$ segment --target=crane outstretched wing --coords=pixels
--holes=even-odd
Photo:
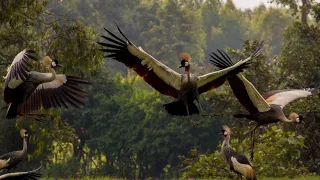
[[[178,92],[181,86],[181,74],[174,71],[157,60],[146,52],[140,47],[136,47],[121,31],[117,25],[118,30],[125,40],[118,37],[109,31],[110,30],[105,29],[108,33],[110,37],[104,36],[100,36],[108,42],[97,42],[105,48],[100,50],[107,53],[109,53],[103,57],[111,58],[124,64],[128,67],[134,70],[139,76],[143,77],[145,82],[146,82],[159,92],[166,95],[176,98],[178,97]]]
[[[241,104],[252,114],[258,112],[265,112],[270,110],[270,106],[256,89],[251,82],[246,79],[241,73],[238,74],[227,78],[230,86],[231,87],[234,94]]]
[[[268,104],[256,89],[251,82],[246,79],[241,73],[235,74],[238,72],[236,72],[231,75],[227,75],[227,79],[231,88],[232,89],[234,94],[241,104],[252,114],[258,112],[264,112],[270,110],[270,106]],[[212,59],[211,62],[216,66],[222,69],[223,68],[227,69],[226,68],[234,66],[238,63],[234,64],[228,55],[224,52],[219,51],[220,55],[213,53]],[[244,61],[244,65],[241,65],[244,66],[245,66],[251,58],[257,57],[261,52],[261,48],[263,44],[260,44],[260,45],[253,54],[253,55],[248,58],[242,61]],[[237,62],[240,63],[241,61]]]
[[[241,60],[234,64],[231,60],[230,58],[225,52],[218,50],[220,57],[218,54],[214,53],[210,54],[211,60],[210,60],[212,64],[221,69],[221,70],[210,73],[207,74],[199,77],[198,86],[198,90],[200,94],[210,90],[216,88],[221,85],[225,82],[227,77],[240,73],[245,67],[246,69],[248,65],[250,60],[260,55],[264,42],[262,42],[251,56],[244,60]]]
[[[41,165],[40,167],[36,169],[31,171],[21,172],[17,172],[4,174],[0,176],[0,180],[18,180],[16,179],[23,180],[35,180],[41,177],[43,175],[39,172],[37,172],[41,169]]]
[[[301,98],[309,96],[316,92],[318,88],[309,88],[305,89],[297,89],[279,90],[275,90],[267,92],[262,95],[266,100],[269,104],[275,104],[281,106],[281,108],[283,108],[289,103],[299,98]]]
[[[19,105],[18,109],[18,113],[23,115],[24,114],[28,114],[34,112],[38,110],[42,107],[45,109],[53,108],[62,107],[68,108],[68,104],[69,105],[79,108],[82,105],[84,105],[83,101],[88,93],[80,89],[80,85],[84,85],[89,84],[89,82],[73,76],[67,76],[63,74],[57,74],[55,80],[46,83],[40,84],[27,100],[22,104]]]
[[[29,70],[31,61],[33,60],[37,61],[37,58],[34,56],[36,52],[32,50],[27,50],[25,49],[16,55],[12,63],[8,68],[7,71],[7,75],[3,78],[5,78],[5,86],[13,89],[20,85],[22,82],[23,81],[27,80],[26,79],[29,75]]]

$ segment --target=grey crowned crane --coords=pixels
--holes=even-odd
[[[237,74],[247,67],[249,60],[259,55],[261,51],[262,44],[253,55],[246,59],[238,62],[231,67],[218,71],[209,73],[201,76],[197,76],[190,73],[191,66],[190,64],[191,56],[185,52],[180,54],[181,61],[181,65],[185,70],[186,74],[181,74],[174,71],[144,51],[141,47],[137,47],[123,34],[118,26],[116,27],[124,39],[118,37],[107,29],[106,30],[110,37],[104,36],[101,37],[108,42],[97,42],[105,48],[101,51],[109,53],[103,57],[111,58],[124,64],[135,71],[139,76],[143,77],[145,82],[147,83],[160,93],[177,99],[177,101],[163,105],[170,115],[188,116],[194,114],[199,114],[199,111],[197,107],[194,103],[196,99],[202,114],[203,112],[199,100],[199,95],[210,90],[218,87],[224,83],[227,77],[233,74]]]
[[[6,161],[6,163],[1,164],[0,170],[5,169],[9,170],[8,171],[12,168],[15,168],[20,161],[24,159],[27,155],[27,143],[28,133],[25,129],[21,129],[20,132],[20,134],[23,139],[23,149],[19,151],[15,151],[4,154],[0,156],[0,161]]]
[[[60,107],[64,107],[68,108],[68,104],[77,107],[84,104],[82,101],[88,93],[78,88],[80,84],[88,84],[88,81],[72,76],[67,76],[63,74],[56,74],[55,68],[61,66],[56,59],[52,60],[48,55],[43,58],[43,65],[49,69],[50,73],[42,73],[34,71],[29,71],[32,60],[37,61],[35,51],[31,50],[24,50],[17,54],[7,71],[7,75],[5,76],[4,99],[9,106],[6,116],[7,120],[14,118],[18,115],[28,114],[36,111],[43,107],[46,109]]]
[[[231,131],[229,127],[227,126],[223,126],[222,131],[222,135],[224,136],[224,140],[222,145],[221,148],[221,153],[225,161],[230,165],[230,169],[237,173],[238,176],[243,176],[248,180],[255,180],[257,179],[253,168],[246,156],[234,151],[230,146],[230,137]]]
[[[42,176],[42,174],[38,172],[41,168],[42,167],[40,167],[36,169],[31,171],[21,172],[17,172],[4,174],[0,176],[0,180],[36,180]]]
[[[304,118],[293,111],[288,118],[284,115],[283,109],[287,104],[297,99],[309,96],[316,92],[318,88],[297,89],[277,90],[270,91],[265,93],[261,95],[256,89],[251,82],[250,82],[240,73],[230,76],[227,79],[232,90],[234,94],[241,104],[245,107],[249,114],[237,114],[233,117],[240,118],[245,118],[257,122],[257,125],[252,129],[251,133],[251,137],[254,137],[254,132],[259,126],[267,124],[274,123],[281,121],[283,122],[296,124],[301,122]],[[222,69],[228,67],[233,66],[233,62],[231,60],[227,55],[223,57],[216,55],[213,59],[223,61],[225,62],[225,66],[219,66],[213,62],[213,64],[217,66]],[[252,140],[252,146],[251,159],[253,159],[253,154],[254,140]]]

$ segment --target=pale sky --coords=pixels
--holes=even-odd
[[[251,8],[251,9],[261,4],[262,3],[263,3],[268,7],[272,6],[276,6],[278,5],[267,3],[271,0],[233,0],[233,1],[237,8],[245,9],[247,8]],[[316,3],[320,3],[320,0],[315,0]]]
[[[233,0],[233,1],[237,8],[245,9],[246,8],[253,8],[261,4],[262,3],[264,3],[268,8],[270,5],[270,3],[267,3],[271,0]]]

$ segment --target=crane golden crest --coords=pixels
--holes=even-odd
[[[49,66],[51,64],[52,60],[49,56],[44,56],[43,59],[43,65],[45,66]]]
[[[179,55],[180,58],[184,60],[189,62],[190,60],[191,62],[191,57],[188,53],[184,52],[181,52]]]

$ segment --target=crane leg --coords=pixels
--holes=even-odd
[[[190,115],[187,101],[185,99],[184,102],[186,109],[188,117],[188,118],[190,118]],[[190,121],[191,122],[193,127],[195,127],[199,124],[197,122],[193,121],[190,119],[189,119]]]
[[[205,114],[203,109],[202,108],[201,104],[199,100],[200,99],[196,99],[197,102],[200,109],[201,113],[203,117],[206,116],[214,117],[215,116],[220,116],[218,115],[213,113]]]
[[[251,134],[252,143],[251,150],[251,158],[250,156],[251,161],[253,161],[254,153],[255,140],[254,135],[255,137],[255,131],[260,125],[259,124],[257,125],[252,129],[250,134]]]

